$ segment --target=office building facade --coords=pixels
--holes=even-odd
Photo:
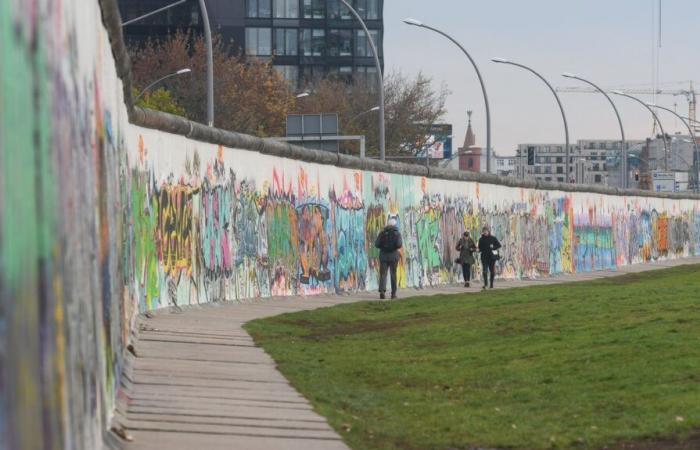
[[[570,144],[569,166],[567,171],[565,144],[520,144],[516,152],[516,168],[515,175],[522,179],[533,179],[550,182],[586,184],[601,184],[611,186],[618,185],[620,179],[617,158],[621,145],[620,141],[608,140],[580,140],[574,144]],[[627,149],[643,144],[643,141],[627,141]]]
[[[370,81],[376,78],[376,68],[369,40],[361,26],[340,0],[205,0],[213,33],[219,33],[225,41],[250,58],[272,58],[273,64],[294,87],[304,87],[326,77],[332,77],[348,80],[365,78]],[[138,45],[149,39],[163,39],[179,30],[201,34],[203,29],[198,0],[188,0],[187,2],[123,28],[127,45]],[[378,48],[380,60],[383,67],[383,0],[349,0],[365,22]],[[170,4],[173,0],[119,0],[122,17],[126,20],[136,17]]]

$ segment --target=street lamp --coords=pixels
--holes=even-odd
[[[622,185],[623,189],[628,187],[627,160],[627,151],[623,125],[621,119],[618,109],[608,94],[597,85],[590,81],[570,73],[563,73],[562,76],[569,78],[578,80],[591,86],[596,90],[605,96],[613,108],[617,118],[620,128],[622,139],[622,147],[621,151],[622,161],[621,165]]]
[[[665,132],[662,124],[654,110],[643,101],[635,97],[625,93],[619,90],[615,90],[611,93],[621,96],[626,97],[639,103],[643,105],[647,109],[648,109],[656,123],[658,124],[662,134],[662,138],[664,147],[665,156],[664,160],[665,170],[668,171],[668,158],[669,154],[670,154]]]
[[[694,146],[693,171],[693,175],[695,192],[700,192],[700,179],[698,179],[698,173],[699,167],[698,167],[700,154],[698,153],[698,149],[697,140],[694,132],[688,120],[671,109],[657,105],[652,104],[648,104],[649,107],[656,108],[669,112],[679,118],[681,121],[688,129],[692,138]]]
[[[381,110],[379,106],[375,106],[375,107],[360,113],[351,118],[350,121],[351,122],[364,115],[373,112]]]
[[[144,88],[138,95],[134,100],[134,103],[137,103],[138,101],[146,92],[159,83],[169,78],[185,74],[190,73],[192,69],[185,68],[169,74],[162,77],[153,82]]]
[[[507,64],[522,68],[532,73],[543,81],[551,91],[555,98],[561,112],[564,125],[565,137],[565,146],[566,164],[567,180],[571,178],[570,150],[570,145],[568,125],[564,109],[559,97],[556,91],[550,83],[540,74],[530,67],[501,58],[491,58],[494,63]]]
[[[213,51],[211,31],[206,7],[205,0],[199,0],[199,4],[203,20],[205,37],[207,48],[207,118],[208,126],[213,127],[214,123],[214,102],[213,79]],[[164,11],[187,1],[188,0],[180,0],[173,3],[138,17],[122,23],[122,27],[126,26],[143,19]]]
[[[382,68],[376,45],[365,23],[355,9],[345,0],[340,0],[348,9],[361,25],[367,38],[372,50],[377,72],[377,80],[379,87],[379,94],[380,98],[379,107],[379,145],[380,159],[385,161],[385,94]]]
[[[465,54],[471,63],[475,70],[480,83],[484,99],[486,112],[487,138],[487,173],[490,173],[491,165],[491,130],[490,109],[486,90],[484,82],[480,72],[474,60],[462,45],[446,33],[442,31],[427,25],[415,19],[407,18],[402,21],[409,25],[427,29],[437,33],[441,35],[449,40],[459,47],[461,51]]]

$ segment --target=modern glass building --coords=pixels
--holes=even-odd
[[[213,32],[218,33],[228,42],[233,42],[233,47],[242,50],[247,57],[272,58],[274,66],[295,86],[301,87],[325,77],[336,77],[349,80],[355,77],[375,77],[376,73],[371,47],[363,29],[339,0],[205,0]],[[125,27],[124,32],[127,45],[139,44],[150,38],[155,39],[164,38],[178,30],[202,33],[203,29],[198,0],[188,0],[184,3]],[[349,0],[353,6],[364,19],[371,34],[377,44],[381,62],[383,66],[383,0]],[[128,20],[170,4],[176,0],[118,0],[123,20]]]

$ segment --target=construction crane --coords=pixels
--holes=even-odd
[[[696,119],[696,112],[697,108],[696,97],[700,92],[695,91],[693,81],[689,81],[689,90],[681,89],[676,90],[656,89],[620,88],[616,88],[628,94],[635,95],[660,95],[683,96],[687,99],[689,107],[688,117],[695,128],[700,128],[697,124],[700,124]],[[584,87],[563,87],[555,89],[557,92],[568,93],[598,93],[595,89]]]

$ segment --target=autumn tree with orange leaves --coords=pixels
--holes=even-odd
[[[246,61],[240,54],[232,51],[231,44],[225,44],[219,36],[213,38],[215,127],[264,137],[284,135],[286,115],[294,108],[295,97],[281,74],[275,70],[269,60],[250,59]],[[139,90],[158,78],[185,68],[190,68],[192,73],[165,80],[162,86],[170,92],[173,102],[184,109],[186,118],[206,124],[206,46],[203,37],[194,37],[180,32],[165,41],[148,41],[141,48],[130,48],[134,85]]]

